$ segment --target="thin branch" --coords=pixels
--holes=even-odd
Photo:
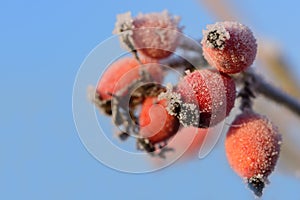
[[[201,68],[207,65],[206,61],[205,60],[201,54],[195,54],[198,56],[196,56],[192,54],[188,54],[184,55],[176,55],[161,61],[160,63],[169,67],[174,68],[183,68],[188,69],[197,68]]]
[[[161,64],[166,65],[169,67],[174,68],[181,68],[186,66],[189,67],[193,67],[193,66],[190,62],[185,59],[181,57],[175,56],[177,57],[173,57],[166,60],[161,61]]]
[[[254,89],[256,92],[261,94],[267,98],[276,102],[284,106],[299,116],[300,116],[300,101],[297,99],[289,95],[280,89],[266,82],[263,77],[257,74],[252,71],[248,70],[245,74],[252,77],[254,81],[255,84]]]

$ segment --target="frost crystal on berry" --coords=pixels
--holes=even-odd
[[[136,51],[134,45],[133,39],[132,38],[134,26],[133,24],[133,20],[130,12],[128,12],[126,13],[117,15],[117,20],[115,24],[115,29],[113,30],[113,34],[120,34],[120,41],[121,47],[122,47],[131,51],[134,53],[135,57],[137,57]]]
[[[178,117],[181,124],[185,127],[191,126],[198,127],[199,125],[199,121],[200,115],[198,109],[196,105],[191,103],[183,103],[181,106],[180,112]]]
[[[200,117],[198,109],[196,105],[192,103],[183,103],[182,99],[181,98],[181,94],[176,92],[173,92],[173,88],[172,85],[168,84],[166,92],[161,93],[158,97],[159,100],[166,100],[167,104],[166,109],[170,115],[176,116],[184,127],[193,126],[197,127],[199,124],[199,117]]]
[[[133,23],[133,20],[131,16],[131,12],[126,12],[128,13],[125,13],[117,15],[117,20],[115,24],[115,29],[113,30],[113,34],[117,34],[121,33],[125,31],[130,31],[131,35],[132,33],[132,31],[131,31],[133,28],[134,27],[132,21]]]
[[[173,86],[171,84],[167,84],[166,88],[166,92],[161,93],[158,97],[158,100],[166,100],[167,102],[166,109],[169,114],[174,116],[178,115],[178,113],[180,110],[180,105],[182,104],[181,95],[179,93],[173,92]]]
[[[216,48],[221,50],[224,49],[225,41],[229,39],[230,39],[230,35],[228,31],[226,30],[224,26],[218,23],[213,25],[208,25],[207,28],[209,30],[204,30],[203,33],[204,38],[206,38],[206,43],[209,48]]]

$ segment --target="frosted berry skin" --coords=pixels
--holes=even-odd
[[[255,59],[257,51],[257,45],[256,40],[252,32],[248,27],[237,22],[226,21],[224,22],[218,22],[215,24],[207,26],[207,30],[203,30],[203,38],[201,42],[203,50],[203,54],[208,63],[212,66],[217,68],[219,71],[230,74],[238,73],[243,71],[250,66],[251,66]]]
[[[161,142],[166,140],[176,134],[178,130],[180,125],[179,120],[175,116],[169,115],[165,108],[166,104],[165,100],[158,101],[156,97],[148,97],[144,102],[142,106],[141,112],[139,118],[140,130],[140,134],[143,138],[147,138],[153,144]]]
[[[198,107],[200,115],[199,123],[198,127],[202,128],[206,128],[210,126],[214,126],[225,118],[230,112],[234,105],[236,94],[235,82],[231,77],[225,74],[220,73],[216,70],[202,69],[204,70],[197,70],[193,72],[188,74],[178,83],[177,92],[181,94],[183,101],[189,103],[194,103]]]
[[[158,13],[140,14],[134,18],[132,23],[134,28],[132,37],[134,42],[135,47],[139,52],[148,57],[156,59],[160,59],[165,58],[171,55],[175,50],[178,44],[180,28],[178,26],[180,18],[176,16],[172,16],[166,11],[162,11],[164,12]]]
[[[152,80],[159,83],[161,82],[163,77],[163,73],[161,67],[151,60],[149,59],[143,59],[141,60],[145,65],[139,63],[136,59],[129,57],[125,57],[111,64],[108,68],[103,74],[97,86],[96,90],[101,100],[109,100],[112,98],[111,94],[118,95],[123,95],[119,93],[125,93],[128,86],[136,80],[141,77],[140,70],[145,70],[145,72],[149,74]]]
[[[235,118],[227,134],[225,142],[226,155],[229,163],[232,168],[239,176],[248,179],[249,187],[255,192],[257,196],[261,196],[264,183],[267,182],[267,178],[271,173],[273,171],[279,156],[281,140],[281,137],[276,127],[264,116],[257,114],[252,111],[246,111]],[[254,186],[257,188],[252,188]]]

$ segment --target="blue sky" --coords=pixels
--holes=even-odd
[[[154,173],[136,175],[118,172],[105,166],[92,157],[81,142],[74,125],[72,110],[72,91],[77,71],[85,58],[94,47],[112,35],[116,14],[128,11],[134,13],[160,11],[164,9],[182,17],[182,22],[188,35],[199,38],[205,25],[215,21],[212,15],[195,1],[147,1],[140,2],[127,0],[106,2],[96,1],[20,1],[0,1],[0,33],[1,99],[0,126],[1,130],[0,151],[0,199],[138,199],[212,199],[253,199],[251,192],[246,189],[241,179],[234,174],[228,165],[225,156],[222,139],[208,157],[202,160],[196,160],[180,165],[176,165]],[[298,20],[300,16],[298,11],[299,3],[295,1],[243,1],[231,0],[244,16],[243,20],[260,35],[270,38],[280,43],[290,63],[300,67],[300,60],[298,48],[300,45]],[[299,199],[300,180],[275,171],[270,178],[271,183],[267,188],[263,199]],[[300,75],[299,67],[294,73]]]

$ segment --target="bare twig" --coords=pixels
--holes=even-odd
[[[166,60],[161,61],[161,64],[166,65],[169,67],[174,68],[180,68],[185,66],[188,67],[193,67],[193,64],[188,61],[185,59],[181,57],[175,56],[177,57],[173,57]]]
[[[245,74],[252,77],[254,81],[255,85],[254,88],[256,92],[261,94],[269,99],[274,101],[284,106],[299,116],[300,116],[300,101],[297,99],[289,95],[280,89],[266,82],[264,78],[254,72],[250,70],[248,70]]]
[[[191,69],[201,68],[207,65],[206,61],[205,60],[201,54],[196,54],[196,56],[194,55],[187,55],[173,56],[167,59],[161,61],[161,64],[165,65],[172,68],[180,68]],[[192,71],[194,70],[190,70]]]

